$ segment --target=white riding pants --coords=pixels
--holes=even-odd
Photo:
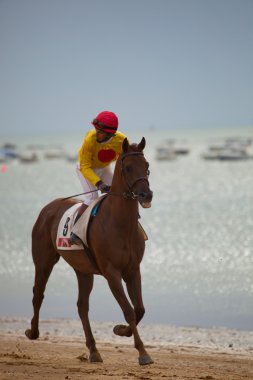
[[[93,169],[94,171],[101,179],[106,185],[111,186],[113,175],[113,170],[111,166],[110,165],[103,168],[97,168]],[[82,186],[84,192],[87,192],[92,191],[98,189],[92,184],[85,178],[80,170],[80,164],[81,163],[77,162],[76,169],[77,174]],[[94,200],[98,198],[98,191],[94,191],[94,192],[87,194],[83,195],[82,197],[83,203],[87,204],[85,205],[90,205]]]

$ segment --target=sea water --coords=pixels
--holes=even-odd
[[[205,327],[216,326],[253,330],[253,159],[238,161],[208,161],[201,158],[208,145],[225,137],[238,136],[253,137],[253,129],[233,129],[191,130],[167,131],[149,130],[141,132],[129,131],[128,136],[132,142],[139,142],[143,134],[148,142],[144,153],[150,164],[150,183],[154,196],[151,209],[140,209],[141,223],[149,236],[141,269],[142,273],[143,295],[146,312],[143,322]],[[31,254],[31,230],[42,207],[54,199],[83,192],[75,173],[75,163],[62,158],[51,160],[44,158],[45,151],[52,146],[59,146],[70,153],[77,152],[84,136],[60,136],[29,137],[8,138],[22,150],[27,144],[37,144],[38,162],[24,163],[14,160],[7,162],[0,172],[0,314],[4,316],[32,317],[32,289],[34,278],[34,267]],[[78,318],[76,303],[78,294],[76,277],[72,268],[61,259],[54,269],[48,283],[41,312],[41,318]],[[95,275],[94,289],[90,299],[90,319],[100,321],[123,321],[122,312],[111,294],[104,278]],[[158,161],[155,157],[157,148],[170,138],[189,147],[189,154],[170,161]]]

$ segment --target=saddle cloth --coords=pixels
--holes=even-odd
[[[83,242],[88,247],[87,240],[87,230],[92,212],[96,205],[100,203],[105,196],[105,195],[100,197],[93,201],[81,216],[75,224],[74,223],[75,219],[78,209],[81,205],[81,203],[77,203],[66,210],[61,219],[59,223],[57,232],[56,245],[58,249],[63,250],[82,250],[84,249],[82,245],[70,245],[70,236],[71,232],[75,233]]]
[[[63,250],[82,250],[84,249],[82,245],[70,245],[70,237],[71,231],[80,238],[86,247],[88,247],[87,238],[87,232],[89,223],[91,216],[96,215],[97,210],[100,204],[106,195],[102,195],[91,203],[75,224],[74,223],[75,219],[78,209],[81,205],[81,203],[76,204],[67,209],[60,220],[57,232],[56,245],[58,249]],[[148,237],[145,231],[140,223],[138,223],[140,229],[143,235],[145,241],[147,241]]]

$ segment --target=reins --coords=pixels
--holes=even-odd
[[[88,194],[91,193],[98,191],[98,189],[94,189],[96,190],[92,190],[90,191],[77,194],[63,198],[61,199],[64,200],[65,200],[75,197],[82,195]]]
[[[133,192],[127,192],[119,193],[108,191],[106,191],[102,192],[108,195],[123,196],[124,198],[133,199],[137,199],[139,195],[138,195]],[[68,197],[62,198],[62,201],[67,200],[71,198],[77,197],[78,196],[87,194],[98,191],[97,189],[92,191],[77,194],[69,196]]]
[[[125,174],[124,161],[125,158],[129,156],[144,156],[142,152],[130,152],[122,154],[122,155],[120,159],[121,161],[121,170],[129,191],[128,192],[126,191],[122,193],[118,193],[109,191],[105,191],[102,193],[106,193],[108,195],[122,196],[127,199],[134,199],[132,200],[138,199],[138,197],[142,194],[136,194],[132,189],[135,184],[139,181],[145,181],[149,184],[148,178],[146,177],[140,177],[135,180],[133,184],[130,185]],[[98,191],[98,189],[97,189],[77,194],[67,197],[66,197],[61,200],[66,200],[72,198],[82,195],[84,195]],[[149,175],[149,171],[148,174],[146,175]]]

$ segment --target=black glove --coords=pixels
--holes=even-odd
[[[102,193],[108,192],[110,190],[110,186],[107,185],[100,180],[100,182],[99,180],[96,184],[96,186],[101,192]]]

